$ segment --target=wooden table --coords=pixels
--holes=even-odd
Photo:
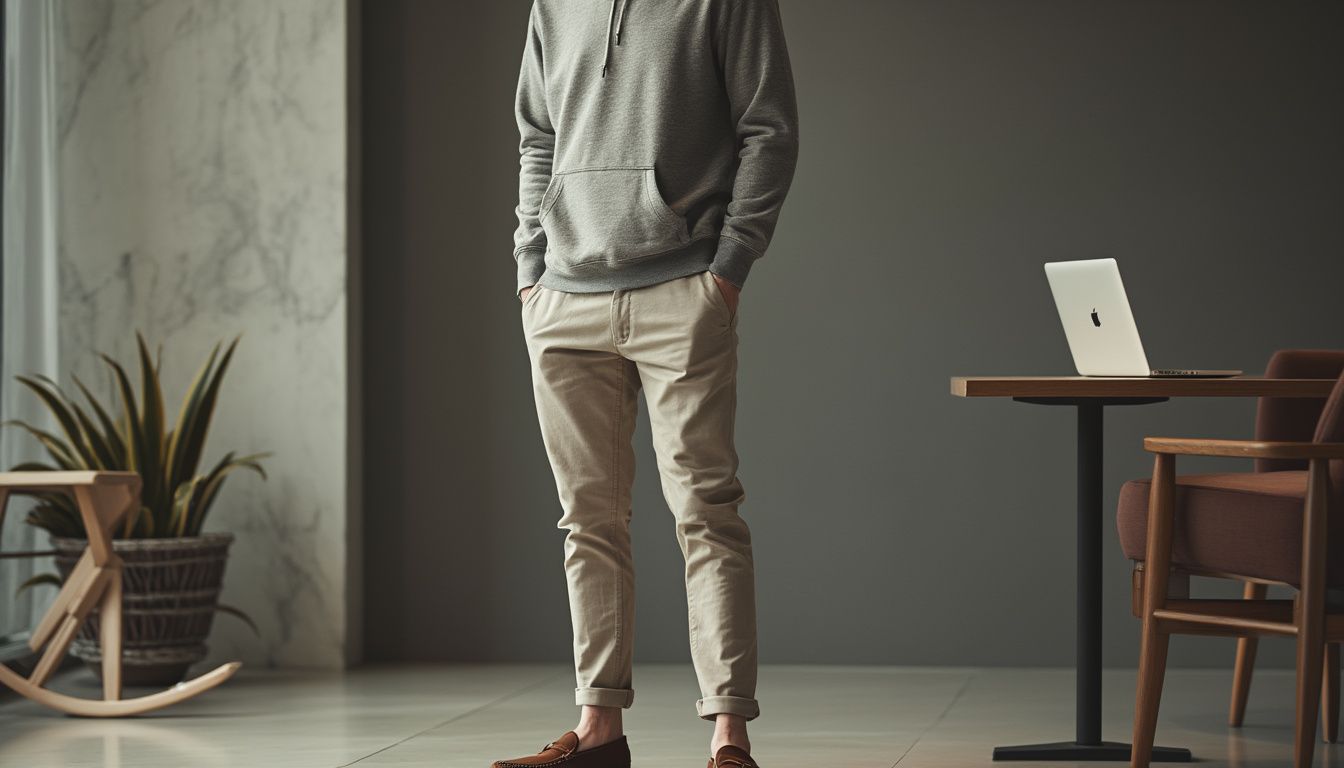
[[[1077,413],[1077,462],[1076,715],[1075,740],[1063,742],[994,748],[994,760],[1128,761],[1130,744],[1102,741],[1101,734],[1102,561],[1103,489],[1103,409],[1107,406],[1151,404],[1181,397],[1275,397],[1326,398],[1334,385],[1334,379],[1267,379],[1258,377],[1210,378],[1125,378],[1064,376],[1056,377],[953,377],[950,391],[957,397],[1006,397],[1022,403],[1074,406]],[[1154,747],[1153,761],[1188,762],[1193,758],[1187,749]]]

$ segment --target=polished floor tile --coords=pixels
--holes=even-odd
[[[136,719],[100,721],[67,718],[20,700],[0,705],[0,765],[33,768],[212,768],[216,766],[485,768],[492,759],[532,752],[573,724],[572,677],[568,667],[542,665],[366,667],[345,674],[247,671],[220,689],[171,710]],[[990,765],[993,746],[1063,740],[1073,733],[1073,673],[1054,669],[958,669],[771,665],[762,669],[759,693],[764,715],[751,728],[757,758],[768,768],[930,768]],[[1191,748],[1204,766],[1279,768],[1291,765],[1293,675],[1265,669],[1257,673],[1245,727],[1235,732],[1224,725],[1231,671],[1172,671],[1167,679],[1158,743]],[[688,665],[641,665],[636,672],[636,703],[626,722],[638,768],[703,767],[710,727],[695,717],[696,682]],[[1134,673],[1109,670],[1105,676],[1104,737],[1116,741],[1129,740]],[[91,696],[97,693],[90,676],[79,670],[61,682],[65,690]],[[1315,764],[1344,768],[1344,749],[1322,744]]]

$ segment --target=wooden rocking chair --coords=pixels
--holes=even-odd
[[[69,714],[84,717],[116,717],[138,715],[189,699],[221,684],[236,672],[241,663],[227,663],[201,676],[161,692],[130,699],[122,699],[121,670],[122,642],[122,560],[112,551],[112,532],[128,511],[139,506],[141,479],[135,472],[80,471],[0,473],[0,523],[3,523],[6,504],[11,493],[64,491],[74,496],[87,533],[88,545],[48,611],[31,634],[28,644],[35,653],[46,647],[31,674],[26,678],[0,663],[0,682],[31,700]],[[55,692],[45,687],[91,610],[98,608],[103,688],[103,700],[84,699]]]

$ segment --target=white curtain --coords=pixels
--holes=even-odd
[[[55,56],[56,0],[5,0],[3,180],[3,259],[0,325],[0,417],[49,426],[50,419],[31,393],[18,387],[13,376],[23,373],[42,373],[57,379],[57,118]],[[49,563],[27,559],[0,559],[0,638],[31,628],[37,606],[50,602],[50,587],[43,587],[15,599],[16,587],[39,569],[50,570]],[[0,551],[33,550],[47,541],[21,519],[29,504],[14,500],[0,533]],[[14,428],[0,429],[0,469],[41,456],[34,440]]]

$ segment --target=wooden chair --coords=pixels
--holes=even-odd
[[[135,472],[58,471],[0,473],[0,524],[10,494],[29,492],[64,492],[73,494],[87,533],[88,545],[53,603],[30,636],[29,646],[35,652],[44,650],[31,674],[25,678],[0,663],[0,682],[27,698],[69,714],[88,717],[115,717],[141,714],[187,700],[226,681],[238,670],[240,663],[228,663],[202,676],[157,693],[123,700],[121,687],[122,605],[122,562],[112,549],[112,532],[128,511],[139,506],[141,479]],[[61,694],[45,687],[89,613],[97,607],[99,614],[99,637],[102,661],[103,700],[90,700]]]
[[[1332,511],[1344,510],[1344,373],[1319,414],[1312,440],[1217,440],[1146,438],[1145,449],[1156,455],[1152,482],[1127,482],[1121,493],[1119,516],[1122,546],[1131,558],[1144,560],[1141,578],[1135,579],[1135,600],[1144,622],[1131,765],[1146,767],[1150,763],[1170,634],[1218,635],[1252,639],[1264,635],[1286,635],[1297,640],[1297,686],[1294,761],[1301,768],[1311,765],[1327,644],[1344,641],[1344,614],[1327,614],[1325,599],[1326,586],[1344,587],[1344,557],[1328,559],[1327,552],[1344,552],[1344,519],[1334,526],[1327,520]],[[1175,476],[1177,455],[1253,458],[1265,463],[1258,472]],[[1188,574],[1240,579],[1251,585],[1240,600],[1192,600],[1181,586]],[[1262,585],[1285,584],[1299,590],[1293,600],[1264,600]],[[1240,649],[1238,668],[1248,690],[1254,645]],[[1245,706],[1245,690],[1233,692],[1232,715]],[[1277,469],[1279,461],[1305,464],[1305,469]],[[1329,357],[1340,353],[1280,353]],[[1136,545],[1136,530],[1142,534],[1142,547]]]
[[[1262,441],[1309,441],[1313,438],[1325,401],[1299,398],[1261,398],[1258,404],[1254,439]],[[1266,378],[1335,378],[1344,372],[1344,351],[1312,350],[1281,350],[1272,356],[1265,372]],[[1324,659],[1321,707],[1322,732],[1325,741],[1332,743],[1338,741],[1340,690],[1340,644],[1328,643]],[[1231,727],[1242,727],[1258,649],[1257,637],[1238,638],[1228,722]],[[1259,458],[1253,463],[1256,472],[1308,470],[1307,461]],[[1243,591],[1244,599],[1265,599],[1269,585],[1262,582],[1246,581]]]

